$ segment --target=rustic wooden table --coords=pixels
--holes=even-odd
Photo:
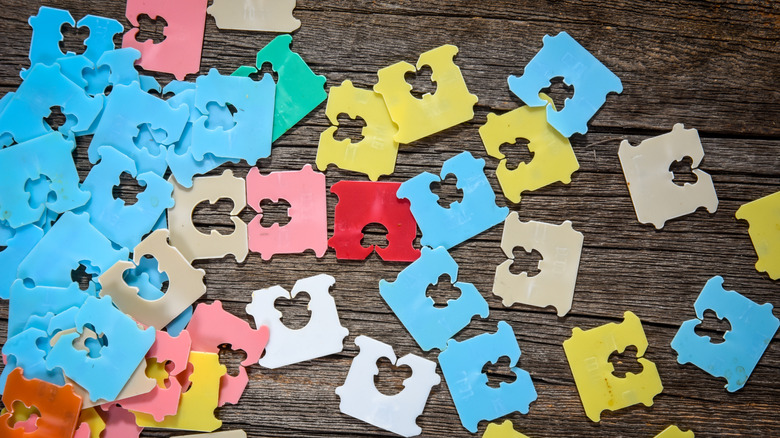
[[[530,373],[539,395],[529,414],[509,414],[517,429],[531,436],[653,436],[672,423],[701,436],[780,436],[780,342],[772,342],[744,388],[735,393],[725,392],[724,383],[691,365],[680,366],[669,344],[681,322],[694,317],[693,302],[710,276],[722,275],[727,289],[735,289],[758,303],[779,303],[780,283],[753,269],[756,258],[745,224],[733,217],[741,204],[780,190],[780,94],[776,83],[780,62],[780,3],[755,0],[725,1],[475,1],[431,0],[425,1],[299,0],[295,14],[302,22],[292,46],[332,87],[349,78],[359,87],[372,87],[378,69],[401,60],[415,62],[419,53],[449,42],[459,47],[458,63],[471,92],[480,97],[471,121],[401,148],[395,173],[382,180],[403,181],[423,171],[438,172],[443,161],[466,149],[487,162],[486,172],[502,206],[506,204],[495,177],[496,161],[486,155],[477,131],[490,112],[503,112],[522,105],[507,88],[506,76],[519,73],[542,45],[542,36],[566,30],[622,79],[624,93],[611,96],[590,123],[588,133],[570,138],[581,166],[569,185],[555,184],[523,196],[522,205],[508,205],[524,219],[559,223],[568,219],[586,236],[572,310],[561,319],[552,310],[519,305],[506,308],[491,291],[495,267],[505,259],[499,247],[502,226],[496,226],[451,251],[460,267],[459,280],[473,283],[490,303],[490,317],[475,320],[455,338],[462,340],[487,331],[494,332],[500,319],[511,323],[523,353],[519,365]],[[239,404],[217,409],[226,429],[243,428],[251,436],[393,436],[341,413],[334,389],[342,384],[357,350],[353,339],[363,334],[390,344],[399,355],[413,353],[435,360],[437,353],[423,353],[378,294],[379,279],[393,280],[405,264],[381,261],[374,253],[365,261],[339,261],[332,250],[319,260],[314,254],[276,255],[268,263],[253,253],[240,265],[233,258],[195,263],[206,271],[207,294],[202,301],[222,300],[227,310],[251,321],[244,309],[254,290],[278,284],[289,289],[297,279],[323,272],[337,278],[332,290],[342,322],[350,331],[340,354],[268,371],[256,365],[249,369],[250,383]],[[586,329],[621,320],[626,309],[640,316],[650,345],[645,356],[657,364],[665,388],[651,407],[637,406],[603,414],[600,424],[586,419],[561,345],[575,327]],[[698,129],[706,155],[701,168],[712,175],[720,203],[715,215],[701,210],[668,223],[661,231],[637,221],[618,160],[617,149],[622,138],[634,143],[669,131],[675,123]],[[26,19],[37,12],[40,2],[3,0],[0,9],[0,85],[5,93],[20,85],[19,70],[30,65],[27,56],[31,33]],[[254,62],[256,51],[276,35],[222,30],[208,16],[200,74],[215,66],[223,73]],[[314,162],[319,135],[329,124],[321,105],[275,143],[271,157],[257,163],[262,172],[297,169]],[[444,381],[433,390],[419,422],[425,436],[466,436]],[[76,19],[88,13],[117,18],[128,28],[123,1],[46,1],[51,6],[69,9]],[[203,228],[229,229],[229,202],[200,208],[195,218]],[[382,364],[378,387],[388,394],[399,391],[409,371]],[[301,327],[308,319],[304,300],[278,304],[288,325]],[[512,379],[506,361],[486,368],[492,383]],[[342,179],[365,180],[364,176],[331,168],[326,171],[328,186]],[[85,34],[66,28],[65,48],[80,52]],[[87,138],[80,140],[76,157],[82,179],[88,171]],[[286,209],[268,205],[265,222],[285,221]],[[630,353],[614,360],[618,371],[637,370]],[[702,332],[716,337],[725,327],[708,317]],[[379,228],[370,228],[364,242],[382,244],[384,237]],[[519,267],[533,272],[539,257],[520,256]],[[529,160],[529,153],[523,147],[510,151],[510,160]],[[557,83],[550,92],[559,104],[569,91]],[[223,359],[233,371],[242,354],[224,353]],[[159,38],[161,27],[144,23],[143,34]],[[443,184],[442,198],[457,200],[453,184]],[[414,81],[417,89],[433,89],[422,74]],[[336,196],[328,195],[330,232]],[[138,189],[123,183],[121,196],[133,196]],[[440,303],[449,291],[443,287],[433,294]],[[146,430],[144,436],[168,436],[170,432]],[[242,178],[249,166],[230,166]],[[0,302],[0,318],[7,319],[8,305]],[[246,222],[255,215],[249,208],[241,215]],[[352,122],[343,131],[360,132]],[[155,74],[164,83],[172,76]]]

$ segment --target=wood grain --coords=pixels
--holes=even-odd
[[[611,2],[561,0],[555,1],[397,0],[299,0],[295,15],[303,22],[292,44],[317,73],[326,75],[328,88],[349,79],[362,88],[374,85],[378,69],[401,60],[413,62],[420,53],[447,42],[459,46],[457,60],[471,92],[480,96],[473,120],[401,148],[395,173],[382,180],[403,181],[423,171],[438,173],[443,161],[465,149],[486,160],[486,172],[501,204],[519,212],[521,219],[559,223],[568,219],[586,236],[572,311],[561,319],[551,310],[518,305],[507,308],[491,292],[494,268],[505,259],[499,247],[502,226],[496,226],[450,251],[460,266],[459,280],[473,283],[490,303],[490,317],[474,321],[455,338],[461,340],[495,329],[499,320],[511,323],[523,353],[519,365],[530,372],[539,396],[528,415],[509,414],[517,429],[532,437],[653,436],[670,424],[694,430],[697,436],[780,436],[780,345],[777,333],[743,390],[727,394],[723,379],[715,379],[692,365],[679,366],[669,344],[681,322],[694,317],[692,303],[709,277],[723,275],[727,286],[758,302],[778,303],[779,282],[755,271],[756,256],[747,233],[747,224],[734,218],[735,209],[746,202],[780,190],[780,92],[776,85],[780,48],[780,3],[757,1],[623,0]],[[365,334],[392,345],[398,355],[413,353],[435,360],[437,353],[423,353],[378,294],[379,279],[394,280],[405,264],[385,262],[373,254],[365,261],[339,261],[331,250],[319,260],[313,254],[277,255],[267,262],[252,253],[242,265],[229,258],[195,263],[206,271],[207,295],[200,301],[222,300],[227,310],[251,321],[244,311],[253,290],[279,284],[289,289],[298,278],[325,272],[337,278],[332,290],[343,325],[350,330],[343,353],[274,370],[250,367],[250,383],[239,404],[217,409],[226,429],[244,428],[250,436],[393,436],[340,413],[334,389],[342,384],[356,352],[354,337]],[[611,96],[589,125],[589,132],[571,139],[581,167],[569,185],[555,184],[525,195],[520,204],[507,204],[495,177],[497,161],[486,155],[477,131],[489,112],[505,112],[522,104],[506,87],[507,75],[517,75],[542,46],[542,36],[566,30],[621,78],[625,92]],[[712,175],[720,203],[716,213],[699,212],[667,223],[662,231],[637,222],[616,154],[621,139],[634,143],[668,131],[676,122],[699,130],[706,156],[700,167]],[[626,309],[635,312],[643,322],[650,346],[645,356],[657,364],[665,388],[651,407],[637,406],[603,414],[600,424],[586,419],[561,345],[575,327],[586,329],[621,320]],[[18,0],[2,0],[0,11],[0,92],[12,91],[20,83],[19,70],[26,67],[31,31],[26,22],[41,3]],[[254,62],[255,52],[276,35],[220,30],[208,16],[200,74],[215,66],[223,73]],[[329,124],[322,105],[276,142],[271,156],[256,163],[262,172],[297,169],[314,162],[319,135]],[[461,426],[443,379],[418,421],[426,437],[470,436]],[[76,20],[89,13],[117,18],[128,28],[122,1],[96,2],[71,0],[42,3],[70,9]],[[222,227],[229,203],[198,210],[195,222],[203,226]],[[279,303],[288,321],[300,324],[307,319],[302,303]],[[342,179],[366,180],[365,176],[331,167],[326,172],[328,186]],[[85,152],[90,138],[81,138],[75,156],[82,179],[90,169]],[[379,389],[395,392],[401,388],[402,377],[385,379]],[[490,380],[512,378],[505,366],[488,369]],[[5,336],[8,305],[0,302],[0,336]],[[328,195],[329,229],[332,233],[335,195]],[[232,168],[239,177],[247,174],[246,163],[219,168]],[[169,436],[171,432],[148,429],[142,436]],[[241,217],[248,222],[255,214],[247,207]],[[224,360],[232,367],[239,359],[232,355]],[[372,232],[368,239],[381,242],[382,236]],[[164,83],[173,76],[155,74]]]

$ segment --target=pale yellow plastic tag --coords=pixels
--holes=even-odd
[[[579,169],[579,164],[569,141],[547,122],[546,107],[536,107],[524,106],[500,115],[489,113],[485,124],[479,128],[479,133],[487,153],[491,156],[501,160],[495,171],[505,197],[513,203],[520,203],[522,191],[533,191],[556,182],[570,184],[572,174]],[[513,145],[520,137],[528,140],[528,149],[534,156],[528,163],[521,162],[512,170],[508,169],[505,155],[500,151],[500,147],[507,142],[512,147],[525,147],[520,145]],[[542,93],[538,95],[548,102],[554,110],[552,99]]]
[[[107,426],[105,422],[94,407],[90,407],[82,410],[79,417],[79,424],[87,424],[90,430],[89,438],[100,438],[100,436]]]
[[[755,267],[758,272],[767,272],[770,278],[774,280],[780,279],[780,191],[769,195],[743,205],[736,212],[736,218],[749,221],[749,234],[758,257]]]
[[[230,29],[254,31],[279,32],[291,32],[299,28],[301,24],[300,20],[293,17],[293,11],[296,5],[296,0],[214,0],[212,5],[208,7],[207,12],[215,18],[216,24],[220,29]]]
[[[379,79],[373,90],[382,95],[392,119],[397,124],[399,129],[395,136],[395,142],[407,144],[474,118],[473,106],[479,101],[476,95],[470,94],[459,68],[454,62],[454,57],[459,52],[456,46],[447,44],[421,54],[416,66],[403,61],[378,70]],[[407,73],[414,72],[427,65],[432,69],[431,80],[436,83],[437,88],[434,94],[424,94],[420,100],[411,94],[412,86],[407,83],[405,77]]]
[[[330,88],[326,109],[326,114],[333,125],[320,134],[316,160],[317,169],[324,171],[328,164],[334,164],[340,168],[367,174],[370,180],[375,181],[382,175],[390,175],[394,170],[399,145],[394,139],[397,129],[391,118],[384,101],[381,95],[370,90],[355,88],[350,80],[346,80],[339,86]],[[333,137],[338,127],[338,118],[339,114],[346,114],[353,119],[360,117],[365,121],[366,125],[362,130],[363,139],[357,143],[348,138],[338,141]]]
[[[663,388],[657,368],[653,362],[641,357],[646,351],[648,344],[639,317],[627,310],[624,315],[624,321],[620,323],[611,323],[585,331],[576,326],[571,337],[562,343],[586,414],[594,422],[600,421],[600,414],[604,409],[617,410],[639,403],[649,406],[653,405],[653,398],[662,392]],[[614,352],[622,353],[629,346],[636,346],[638,361],[644,369],[638,374],[628,373],[622,378],[613,375],[614,367],[609,361],[610,355]]]
[[[502,250],[509,259],[499,265],[496,270],[494,280],[493,293],[502,298],[503,305],[508,307],[515,303],[520,303],[540,307],[555,306],[558,316],[564,316],[571,308],[584,238],[582,233],[574,230],[570,221],[557,225],[533,221],[521,222],[517,212],[511,212],[505,221],[501,244]],[[538,265],[540,272],[531,278],[526,272],[515,275],[509,270],[514,261],[513,252],[515,247],[522,247],[526,252],[537,251],[543,256]]]
[[[127,261],[119,261],[97,279],[102,287],[99,296],[110,296],[117,307],[142,324],[159,329],[163,328],[207,291],[203,279],[206,271],[193,268],[180,252],[174,247],[168,244],[169,229],[161,229],[153,232],[137,245],[133,254],[134,263]],[[154,300],[145,300],[138,295],[139,289],[128,285],[123,279],[124,272],[135,267],[145,255],[152,255],[158,262],[158,269],[167,274],[169,281],[168,289],[161,298]]]
[[[217,407],[221,377],[227,373],[226,367],[220,364],[218,354],[192,351],[189,357],[189,363],[193,366],[193,371],[189,378],[191,385],[187,391],[182,394],[179,404],[177,415],[167,416],[162,422],[156,422],[152,415],[137,412],[133,412],[136,418],[136,425],[143,427],[147,427],[210,432],[220,428],[223,422],[215,417],[214,411]]]
[[[717,210],[718,201],[712,178],[709,174],[697,168],[704,157],[704,152],[697,129],[685,129],[683,124],[674,124],[671,132],[643,140],[638,146],[633,146],[626,140],[622,141],[618,150],[618,155],[638,220],[642,223],[652,223],[656,229],[661,229],[667,220],[695,212],[700,207],[705,207],[711,214]],[[687,156],[692,159],[692,173],[698,178],[694,184],[686,183],[681,186],[675,184],[673,172],[669,170],[672,163],[681,160]]]
[[[658,434],[653,438],[694,438],[695,436],[694,432],[690,430],[684,432],[679,429],[676,425],[671,425]]]
[[[528,438],[527,436],[521,433],[516,431],[513,427],[513,423],[509,420],[505,420],[502,424],[493,423],[489,423],[482,438]]]
[[[166,368],[167,362],[157,362],[157,358],[146,358],[146,372],[147,376],[153,379],[157,382],[157,386],[162,389],[166,388],[165,380],[170,378],[170,374],[168,372]]]
[[[173,196],[175,203],[173,207],[168,209],[168,222],[171,244],[178,249],[188,262],[201,259],[221,258],[231,253],[239,263],[243,262],[248,252],[248,240],[247,225],[237,216],[246,206],[246,184],[243,178],[234,177],[231,170],[226,170],[219,176],[194,177],[192,187],[186,188],[178,184],[172,175],[168,180],[174,185]],[[207,235],[197,230],[192,221],[193,211],[198,204],[205,201],[215,204],[220,199],[230,199],[234,204],[229,216],[235,227],[233,233],[225,235],[213,230]]]

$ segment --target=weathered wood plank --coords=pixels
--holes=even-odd
[[[401,148],[395,174],[382,180],[403,181],[423,171],[438,173],[442,161],[464,150],[486,159],[486,172],[502,206],[506,204],[495,177],[496,161],[486,155],[477,132],[489,112],[507,111],[522,104],[506,87],[506,76],[522,73],[522,68],[542,46],[542,36],[566,30],[621,77],[625,90],[620,96],[611,95],[586,134],[571,138],[581,166],[570,185],[556,184],[525,195],[521,204],[511,206],[525,220],[570,221],[586,236],[572,313],[561,319],[551,310],[518,305],[506,309],[491,291],[495,266],[506,258],[499,248],[502,226],[497,226],[452,250],[460,267],[459,280],[473,282],[489,303],[491,314],[486,320],[476,319],[455,338],[461,340],[495,328],[499,319],[511,323],[523,353],[519,365],[530,372],[540,395],[528,415],[511,414],[517,428],[530,436],[652,436],[671,423],[695,430],[697,436],[779,435],[780,348],[777,334],[744,389],[732,394],[723,389],[724,382],[690,365],[679,366],[669,344],[681,322],[694,317],[692,304],[708,277],[723,275],[727,286],[758,302],[776,302],[779,283],[754,270],[755,257],[745,223],[736,220],[733,213],[743,203],[780,190],[780,94],[776,86],[780,5],[769,2],[618,1],[607,4],[594,1],[525,2],[432,0],[427,2],[389,1],[300,0],[296,14],[303,22],[293,46],[332,87],[347,79],[364,88],[375,84],[377,69],[401,60],[412,62],[423,51],[448,42],[461,48],[457,60],[471,91],[481,98],[472,121]],[[393,345],[400,356],[409,352],[435,360],[437,353],[422,353],[378,294],[378,279],[393,280],[406,264],[385,262],[373,254],[365,261],[341,261],[330,251],[320,260],[312,254],[274,256],[268,263],[251,253],[243,265],[230,258],[195,262],[207,272],[205,303],[220,298],[228,311],[252,321],[244,312],[253,290],[279,284],[290,289],[297,279],[322,272],[337,278],[333,291],[343,324],[350,329],[343,353],[274,370],[250,367],[250,385],[239,404],[217,410],[225,429],[244,428],[252,436],[392,436],[340,413],[335,388],[343,383],[356,349],[353,339],[362,333]],[[641,317],[650,345],[646,355],[658,365],[665,389],[650,408],[638,406],[612,413],[605,411],[599,424],[591,423],[584,415],[561,345],[575,327],[589,328],[620,320],[627,309]],[[615,151],[623,138],[634,143],[668,131],[677,122],[699,129],[706,155],[701,167],[713,176],[721,205],[714,215],[702,210],[669,223],[660,231],[637,222]],[[0,92],[10,91],[20,83],[19,70],[28,66],[27,54],[31,32],[25,20],[37,11],[38,2],[5,0],[0,12],[0,33],[6,43],[0,53]],[[271,156],[257,163],[262,172],[294,170],[314,161],[319,134],[329,125],[322,104],[276,143]],[[208,17],[201,73],[215,66],[223,72],[254,62],[255,52],[275,35],[219,30]],[[469,436],[461,426],[444,381],[432,393],[424,414],[418,420],[425,436]],[[88,13],[115,17],[128,27],[122,1],[96,3],[72,0],[48,4],[71,9],[76,19]],[[198,210],[196,223],[217,228],[224,225],[228,204]],[[277,304],[290,324],[304,324],[307,318],[302,302]],[[366,180],[365,176],[331,167],[326,171],[328,186],[341,179]],[[81,178],[89,172],[84,137],[75,155]],[[8,305],[0,303],[0,337],[5,337]],[[332,234],[336,196],[328,195],[329,230]],[[506,368],[496,367],[488,370],[491,379],[511,377]],[[402,377],[380,384],[383,391],[400,390]],[[149,429],[143,436],[171,436],[171,432]],[[243,177],[248,165],[228,166]],[[232,355],[223,360],[233,369],[239,360]],[[255,214],[247,207],[240,217],[249,221]],[[382,236],[373,230],[367,238],[380,243]],[[165,83],[172,75],[156,74]]]

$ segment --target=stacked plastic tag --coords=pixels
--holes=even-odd
[[[124,29],[117,20],[92,16],[81,17],[77,26],[90,29],[84,54],[61,53],[62,24],[77,25],[68,11],[44,7],[29,21],[34,30],[30,53],[31,67],[22,72],[23,83],[0,102],[0,162],[4,168],[0,177],[0,238],[0,296],[9,300],[9,331],[3,350],[6,365],[0,380],[6,412],[0,428],[12,436],[34,431],[34,436],[137,436],[145,426],[210,432],[222,426],[214,413],[215,407],[238,402],[249,381],[245,367],[261,362],[292,363],[312,357],[289,356],[281,329],[276,329],[273,344],[269,344],[274,309],[257,305],[258,329],[223,309],[220,302],[191,306],[206,293],[203,270],[191,267],[194,260],[232,255],[243,262],[250,242],[246,225],[231,235],[201,234],[192,224],[193,209],[201,200],[231,197],[239,210],[266,190],[275,191],[272,178],[251,184],[227,171],[220,177],[196,177],[228,162],[254,162],[270,154],[272,141],[325,99],[324,77],[314,75],[302,59],[290,50],[290,36],[280,36],[259,54],[279,61],[279,85],[267,73],[259,82],[239,74],[226,76],[213,69],[193,82],[172,81],[163,90],[153,78],[138,74],[134,64],[163,71],[155,63],[167,49],[144,44],[136,51],[127,32],[124,48],[114,48],[113,36]],[[77,136],[93,135],[87,154],[93,165],[81,183],[72,156]],[[300,80],[304,74],[320,91],[304,103],[289,97],[282,81]],[[112,190],[124,172],[144,188],[132,205],[114,197]],[[236,376],[230,376],[218,358],[221,345],[248,353]],[[253,243],[253,249],[264,254],[285,251],[283,235]],[[332,303],[320,316],[337,318],[328,290],[334,281],[327,275],[323,282],[315,278],[325,304]],[[66,120],[56,131],[43,120],[58,106]],[[185,29],[194,17],[173,13],[172,30]],[[128,15],[151,12],[143,2],[128,2]],[[308,169],[312,182],[324,195],[324,176]],[[83,290],[71,274],[79,270],[91,277]],[[326,227],[312,229],[321,236],[322,253],[326,247]],[[199,69],[200,51],[198,46],[195,67]],[[263,233],[252,225],[253,236]]]

